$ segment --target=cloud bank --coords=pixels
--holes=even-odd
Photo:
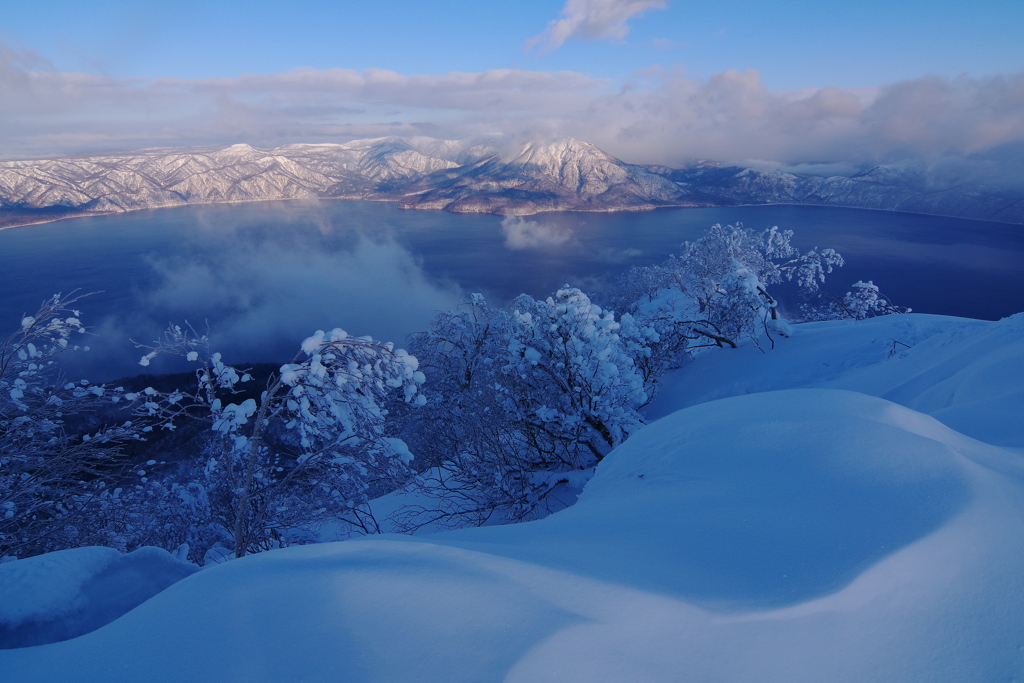
[[[0,48],[0,148],[8,159],[155,146],[204,146],[244,142],[265,148],[295,142],[335,142],[390,135],[422,135],[445,138],[488,137],[517,141],[568,135],[586,140],[627,161],[678,166],[695,158],[782,168],[834,168],[836,164],[859,165],[920,161],[952,173],[967,164],[981,178],[1024,177],[1024,73],[984,78],[924,77],[876,88],[817,88],[798,91],[769,91],[756,70],[728,70],[700,80],[679,69],[654,68],[635,74],[626,84],[615,84],[579,73],[509,70],[412,76],[384,70],[300,69],[278,74],[248,74],[222,79],[126,79],[54,71],[33,54],[6,46]],[[610,19],[583,30],[599,35],[617,25]]]
[[[622,92],[594,99],[580,125],[588,139],[603,141],[609,151],[636,159],[658,159],[660,163],[679,163],[678,155],[732,161],[771,160],[782,164],[843,162],[878,163],[912,159],[936,159],[950,155],[964,157],[978,155],[1024,141],[1024,74],[977,79],[966,76],[950,80],[930,76],[874,89],[844,89],[828,87],[796,92],[771,92],[761,82],[758,72],[729,70],[700,81],[673,72],[655,74],[657,86],[646,90]]]

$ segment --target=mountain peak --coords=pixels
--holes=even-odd
[[[818,204],[909,211],[1024,223],[1024,208],[1018,196],[970,185],[936,191],[918,169],[880,166],[855,176],[826,177],[759,170],[701,162],[679,169],[628,164],[585,141],[569,137],[526,141],[516,146],[512,138],[444,140],[420,137],[387,137],[337,144],[289,145],[265,152],[242,142],[219,150],[157,149],[114,155],[0,163],[0,226],[38,222],[66,216],[116,212],[184,204],[324,197],[399,201],[404,208],[524,215],[545,211],[596,211],[639,210],[662,206],[718,206],[740,204]]]
[[[529,163],[541,158],[565,160],[570,159],[579,159],[590,157],[612,160],[613,158],[598,147],[571,137],[567,137],[555,140],[543,142],[537,141],[528,141],[522,144],[520,152],[512,162],[517,163]]]
[[[220,155],[233,156],[240,156],[252,153],[259,153],[259,151],[247,144],[243,143],[238,143],[225,148],[219,152]]]

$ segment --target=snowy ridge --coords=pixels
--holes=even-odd
[[[627,164],[611,156],[594,146],[571,138],[549,143],[526,142],[514,157],[506,159],[496,153],[450,173],[428,177],[413,187],[415,195],[399,204],[404,208],[441,209],[464,213],[496,213],[508,215],[527,215],[545,211],[571,210],[590,211],[644,210],[662,206],[693,206],[710,204],[691,202],[675,183],[640,166]]]
[[[44,221],[62,217],[201,203],[330,198],[397,200],[403,208],[520,215],[563,210],[594,211],[645,210],[661,206],[710,206],[777,203],[834,205],[917,212],[1024,223],[1024,199],[1010,191],[970,185],[931,188],[919,168],[878,167],[854,176],[821,177],[701,163],[682,169],[626,164],[592,145],[570,138],[549,142],[526,141],[511,155],[502,154],[494,143],[391,137],[336,144],[293,144],[263,152],[243,143],[219,150],[157,150],[62,159],[0,162],[0,227]]]
[[[995,323],[932,316],[904,315],[799,326],[771,352],[723,349],[699,357],[664,386],[656,409],[662,416],[606,457],[576,505],[537,522],[406,537],[389,537],[284,549],[244,558],[191,575],[106,626],[81,637],[41,647],[0,651],[0,669],[10,681],[244,680],[249,681],[611,681],[944,682],[1014,680],[1024,669],[1024,588],[1019,577],[1024,561],[1024,346],[1021,314]]]
[[[737,204],[787,204],[837,206],[940,215],[1024,224],[1024,199],[1019,191],[987,185],[960,183],[933,184],[920,167],[877,166],[851,176],[823,176],[775,171],[763,171],[733,166],[721,166],[704,163],[690,168],[658,170],[692,193],[694,199],[702,198],[720,205]]]
[[[636,166],[628,166],[589,145],[572,140],[550,145],[525,144],[520,155],[506,162],[491,146],[424,138],[383,138],[338,144],[290,145],[265,152],[242,144],[215,151],[156,151],[53,160],[0,162],[0,208],[20,215],[7,216],[6,225],[46,218],[44,211],[62,210],[72,213],[105,213],[188,204],[289,199],[336,198],[401,200],[405,207],[505,213],[533,213],[539,210],[578,209],[610,210],[624,204],[650,206],[672,202],[682,194],[674,183]]]

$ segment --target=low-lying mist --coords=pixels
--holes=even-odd
[[[393,239],[354,234],[346,236],[342,248],[335,242],[317,239],[287,226],[271,235],[259,235],[226,228],[201,247],[150,256],[144,259],[152,287],[132,283],[127,305],[104,311],[87,299],[80,303],[86,320],[93,328],[87,353],[70,354],[64,366],[72,379],[81,376],[102,380],[140,373],[139,358],[144,353],[129,340],[145,344],[153,342],[169,324],[189,324],[201,333],[209,330],[212,349],[222,351],[229,362],[287,362],[298,352],[301,341],[319,329],[342,328],[354,335],[366,335],[404,347],[407,334],[424,328],[436,312],[454,307],[464,297],[456,285],[428,277],[411,253]],[[163,357],[154,362],[147,372],[169,372],[185,367]]]

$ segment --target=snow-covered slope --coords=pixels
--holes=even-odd
[[[0,206],[21,209],[39,209],[58,206],[96,212],[118,211],[193,203],[313,198],[323,195],[342,182],[367,193],[372,182],[420,175],[456,165],[448,161],[423,156],[398,139],[379,139],[339,145],[296,145],[265,152],[243,144],[209,152],[167,151],[39,161],[0,162]]]
[[[648,416],[659,418],[682,408],[725,397],[800,387],[847,389],[885,398],[942,420],[947,425],[967,435],[992,444],[1024,448],[1024,313],[996,322],[913,314],[880,317],[862,321],[840,321],[794,326],[792,338],[777,340],[776,348],[765,354],[752,345],[724,353],[710,353],[664,380],[659,398],[649,407]]]
[[[1019,190],[956,179],[935,180],[923,167],[885,165],[873,167],[849,176],[824,176],[760,170],[734,166],[722,166],[704,162],[682,169],[656,169],[679,184],[693,201],[704,200],[718,205],[741,204],[794,204],[840,206],[963,217],[1024,224],[1024,199]]]
[[[40,647],[0,651],[4,681],[489,681],[977,681],[1016,680],[1024,665],[1024,314],[995,323],[908,314],[864,321],[805,324],[765,354],[752,347],[709,352],[672,376],[652,410],[659,418],[605,458],[575,506],[536,522],[411,537],[387,537],[278,550],[213,567],[188,577],[104,627],[75,639]],[[44,594],[35,613],[60,612]],[[24,565],[28,560],[0,566],[0,574]]]
[[[624,163],[590,144],[570,138],[551,143],[526,142],[514,158],[505,159],[497,155],[486,157],[457,174],[440,174],[424,179],[420,185],[424,190],[405,199],[401,205],[406,208],[441,208],[456,212],[486,212],[521,215],[554,210],[586,210],[591,211],[640,210],[669,205],[708,205],[707,201],[694,203],[677,184],[643,167]]]
[[[935,187],[920,168],[878,167],[857,175],[826,178],[702,163],[683,169],[628,164],[587,143],[570,138],[548,142],[526,141],[510,154],[502,154],[494,143],[390,137],[337,144],[294,144],[263,152],[241,143],[221,150],[160,150],[49,160],[0,162],[0,227],[78,215],[201,203],[320,198],[378,199],[398,201],[402,207],[520,215],[559,210],[613,211],[650,209],[659,206],[710,206],[771,203],[822,204],[932,213],[1024,223],[1024,198],[1009,190],[965,184]]]
[[[298,144],[262,152],[242,143],[220,150],[196,151],[163,150],[66,159],[0,162],[0,209],[8,213],[0,219],[9,224],[45,219],[56,212],[91,213],[114,212],[183,204],[329,197],[400,200],[408,208],[444,208],[464,212],[531,213],[541,210],[577,209],[602,210],[643,207],[679,203],[684,193],[671,181],[641,167],[624,164],[592,146],[570,139],[546,145],[527,143],[510,159],[503,158],[493,147],[456,141],[393,137],[338,144]]]
[[[26,647],[69,639],[92,631],[112,621],[183,578],[198,571],[198,567],[177,559],[164,550],[150,547],[123,554],[111,548],[85,547],[47,554],[0,565],[0,648]]]

